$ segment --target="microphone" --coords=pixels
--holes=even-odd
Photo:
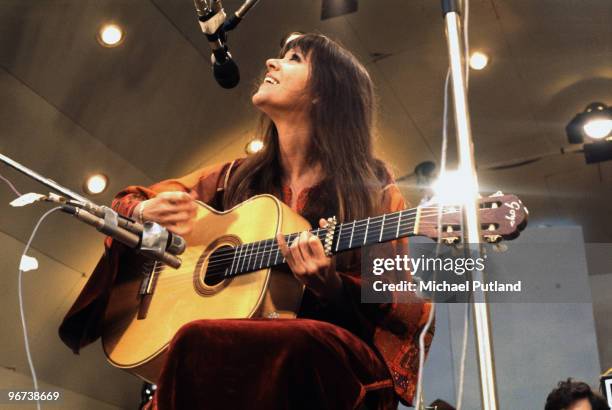
[[[227,32],[233,30],[242,20],[248,12],[259,0],[246,0],[240,8],[228,19],[222,5],[221,0],[194,0],[196,12],[202,31],[206,35],[212,50],[211,60],[214,78],[221,87],[228,89],[235,87],[240,81],[239,69],[232,57],[227,45]]]

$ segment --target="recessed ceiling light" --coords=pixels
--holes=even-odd
[[[98,38],[101,44],[106,47],[116,47],[121,43],[124,38],[124,34],[122,28],[115,24],[107,24],[100,28],[98,35]]]
[[[586,142],[585,139],[597,140],[612,137],[612,107],[608,106],[604,103],[600,102],[595,102],[588,105],[584,111],[577,114],[574,117],[566,126],[566,132],[569,143],[576,144]]]
[[[103,192],[107,187],[108,183],[108,179],[106,175],[100,174],[96,174],[89,177],[86,181],[84,185],[84,191],[89,194],[98,194]]]
[[[589,137],[593,139],[602,139],[608,137],[612,132],[612,119],[598,118],[600,119],[594,119],[586,122],[584,126],[583,126],[585,134]]]
[[[471,55],[469,63],[471,68],[475,70],[482,70],[488,65],[489,57],[485,54],[481,52],[475,52]]]
[[[254,139],[250,141],[249,142],[245,147],[245,150],[248,155],[251,155],[256,153],[262,150],[264,146],[263,142],[259,139]]]

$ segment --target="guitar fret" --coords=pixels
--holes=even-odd
[[[269,239],[265,242],[267,242],[266,251],[265,251],[268,257],[266,262],[265,265],[266,267],[270,267],[271,266],[270,263],[272,254],[274,247],[274,239]],[[263,257],[262,260],[263,262]]]
[[[397,217],[399,213],[395,212],[394,213],[388,214],[389,218],[386,222],[387,222],[386,225],[383,230],[383,236],[382,241],[384,242],[393,239],[397,238],[396,231],[396,227],[395,227],[393,219]],[[399,222],[399,217],[398,220]]]
[[[236,257],[236,249],[238,248],[234,248],[233,253],[232,262],[231,266],[229,270],[229,274],[231,277],[233,270],[234,266]],[[227,271],[226,274],[225,276],[227,276]]]
[[[350,239],[348,248],[350,249],[352,246],[353,238],[354,234],[355,226],[356,221],[354,219],[353,224],[353,226],[352,226]]]
[[[249,271],[249,267],[253,253],[253,249],[255,245],[254,243],[250,243],[249,246],[251,247],[247,250],[246,257],[245,255],[246,262],[245,271]]]
[[[402,235],[405,233],[407,228],[410,229],[409,218],[410,220],[410,213],[406,214],[400,214],[400,222]],[[406,218],[407,219],[406,221],[402,221],[402,218]]]
[[[370,217],[368,217],[367,220],[366,224],[366,228],[364,238],[363,244],[365,245],[367,240],[367,236],[369,228]]]
[[[272,240],[267,240],[266,243],[270,242],[270,249],[265,250],[268,254],[268,259],[266,263],[266,266],[269,267],[272,254],[272,252],[274,245],[274,241]],[[262,256],[262,260],[263,262],[263,258]],[[267,246],[266,247],[267,249]]]
[[[395,237],[398,238],[399,236],[401,222],[402,212],[400,209],[398,220],[396,233]]]
[[[255,253],[255,257],[253,267],[254,270],[256,270],[257,264],[257,259],[259,255],[259,250],[261,246],[262,241],[258,241],[258,244],[257,249]]]
[[[255,258],[254,267],[253,265],[254,270],[258,270],[261,269],[262,256],[261,256],[265,248],[264,245],[264,241],[258,241],[258,245]]]
[[[261,269],[264,265],[264,259],[266,255],[267,247],[267,240],[263,240],[265,241],[262,241],[263,245],[261,251],[261,255],[259,265],[259,269]]]
[[[254,253],[254,258],[253,263],[252,270],[257,270],[257,261],[260,254],[259,251],[260,250],[262,241],[258,241],[257,244],[257,248]]]
[[[276,252],[274,260],[274,265],[278,265],[278,258],[280,251],[280,247],[277,241],[276,246]]]
[[[240,260],[243,249],[243,245],[238,245],[237,248],[238,252],[237,255],[237,260],[234,271],[234,274],[236,274],[239,272]]]
[[[381,226],[379,238],[378,242],[381,242],[382,240],[382,239],[384,228],[386,214],[383,214],[383,216]]]
[[[246,257],[247,257],[246,262],[245,271],[249,271],[249,267],[251,260],[253,248],[256,245],[253,243],[249,243],[250,249],[248,249]]]
[[[250,244],[247,243],[244,248],[244,251],[242,255],[241,254],[242,261],[240,265],[239,271],[240,270],[241,272],[245,271],[243,270],[244,266],[244,263],[246,259],[246,255],[248,254],[248,248]]]
[[[356,247],[361,246],[363,231],[364,224],[365,220],[361,220],[363,221],[355,221],[354,228],[353,226],[354,234],[352,240],[351,250],[352,249]]]
[[[239,245],[238,247],[238,251],[237,262],[235,267],[235,271],[234,271],[236,274],[240,272],[240,267],[242,254],[244,249],[244,245]]]
[[[335,249],[336,253],[338,251],[341,239],[341,236],[343,224],[340,224],[339,229],[338,238],[337,236],[337,241]]]

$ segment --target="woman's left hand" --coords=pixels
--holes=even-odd
[[[279,233],[277,239],[281,252],[295,277],[313,292],[317,296],[327,301],[332,301],[338,298],[342,288],[342,283],[338,274],[335,269],[335,264],[332,258],[325,255],[324,249],[320,239],[312,234],[308,231],[303,231],[288,247],[283,234]],[[328,222],[324,219],[320,219],[319,224],[324,229]]]

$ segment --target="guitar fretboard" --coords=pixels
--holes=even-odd
[[[369,218],[337,224],[334,230],[331,250],[333,254],[373,244],[380,243],[415,235],[415,226],[418,222],[419,208],[413,208]],[[226,278],[266,268],[280,265],[286,262],[281,252],[276,238],[243,244],[233,248],[221,249],[210,257],[207,275],[222,276]],[[319,228],[309,231],[324,243],[328,230],[324,228]],[[285,240],[289,245],[302,233],[300,232],[285,235]]]

